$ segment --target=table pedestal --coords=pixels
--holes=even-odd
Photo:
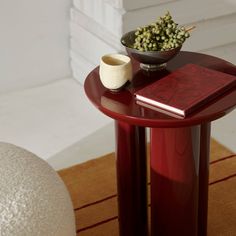
[[[198,236],[207,236],[207,227],[208,205],[208,196],[209,174],[209,167],[210,145],[210,133],[211,127],[210,123],[206,123],[201,125],[201,129],[200,150],[200,154],[199,175],[199,195],[198,202],[199,200],[198,207]]]
[[[164,236],[180,235],[183,236],[207,236],[207,230],[208,189],[209,167],[209,153],[210,131],[210,123],[190,127],[174,128],[151,128],[151,234],[153,236],[159,235]],[[131,125],[117,120],[115,123],[116,129],[117,153],[117,175],[118,197],[118,209],[120,233],[121,236],[148,236],[147,223],[147,202],[146,149],[145,128]]]
[[[147,227],[147,192],[146,161],[146,151],[145,128],[131,125],[120,121],[115,121],[116,129],[116,141],[117,145],[116,149],[117,163],[117,176],[118,198],[118,212],[120,236],[148,236]]]
[[[205,135],[201,134],[201,125],[196,126],[179,128],[152,128],[151,131],[151,236],[171,236],[175,235],[188,236],[198,236],[198,209],[199,187],[200,142],[200,137]]]

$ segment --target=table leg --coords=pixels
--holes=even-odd
[[[199,201],[198,206],[199,204],[198,219],[198,236],[207,236],[207,225],[208,205],[208,195],[209,175],[209,163],[210,143],[210,123],[206,123],[201,125],[201,131],[200,152],[200,158],[199,179]]]
[[[116,140],[117,148],[116,146],[117,164],[117,176],[118,198],[118,206],[119,224],[120,236],[147,236],[147,188],[146,157],[146,151],[145,128],[131,125],[120,121],[116,121]]]
[[[195,127],[172,128],[152,128],[151,131],[151,236],[171,236],[175,235],[188,236],[197,236],[198,224],[198,195],[200,147],[200,126],[193,126]]]

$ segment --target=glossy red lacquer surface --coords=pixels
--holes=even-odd
[[[207,236],[207,220],[208,198],[209,162],[210,123],[203,123],[203,124],[190,127],[170,128],[151,128],[151,164],[151,236],[159,235],[166,236],[178,235],[185,236]]]
[[[221,59],[207,55],[190,52],[180,52],[174,59],[169,62],[165,70],[154,72],[147,72],[140,69],[139,64],[135,61],[133,61],[133,78],[132,83],[129,84],[124,88],[118,92],[112,92],[105,88],[103,86],[100,81],[98,67],[93,70],[87,77],[84,85],[85,91],[88,97],[94,105],[107,115],[117,120],[121,120],[131,124],[149,127],[172,127],[189,126],[211,121],[220,118],[232,110],[236,104],[236,88],[230,90],[230,91],[204,106],[188,116],[184,119],[175,118],[153,110],[137,105],[133,95],[135,91],[167,75],[171,72],[184,65],[190,63],[198,64],[205,67],[227,73],[232,75],[236,75],[236,66]]]
[[[201,124],[200,135],[200,143],[199,164],[199,174],[198,205],[198,236],[207,236],[207,227],[208,205],[208,195],[209,173],[209,166],[210,144],[210,138],[211,126],[210,121],[209,123],[205,123]]]
[[[172,129],[164,128],[152,128],[151,131],[151,210],[151,236],[171,236],[175,235],[188,236],[200,236],[198,233],[198,215],[199,181],[200,133],[201,125],[190,127],[184,127]]]
[[[115,121],[116,133],[116,156],[117,178],[118,202],[118,208],[119,230],[121,236],[148,236],[147,209],[147,173],[146,149],[145,128],[131,125],[124,122]]]

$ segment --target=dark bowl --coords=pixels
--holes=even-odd
[[[156,70],[165,67],[167,62],[175,56],[177,55],[180,50],[182,46],[169,50],[163,51],[147,51],[143,52],[133,48],[132,46],[134,45],[135,39],[135,31],[130,31],[122,36],[121,41],[122,45],[125,47],[127,52],[129,56],[131,56],[142,64],[139,65],[144,69],[147,70]]]

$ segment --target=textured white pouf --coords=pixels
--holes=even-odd
[[[0,236],[75,236],[75,220],[71,200],[67,190],[63,182],[57,174],[46,162],[29,152],[12,144],[0,143]]]

